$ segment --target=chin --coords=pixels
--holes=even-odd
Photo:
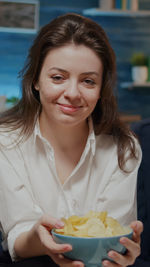
[[[80,125],[83,123],[84,124],[86,120],[86,119],[83,120],[79,119],[81,120],[77,119],[68,117],[69,118],[64,118],[60,120],[59,121],[60,124],[66,127],[66,126],[69,127],[70,126],[71,127],[75,126]]]

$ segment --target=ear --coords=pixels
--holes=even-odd
[[[34,86],[35,90],[39,91],[39,86],[37,82],[35,85],[34,83]]]

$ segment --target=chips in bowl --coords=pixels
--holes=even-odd
[[[121,226],[117,220],[111,217],[109,217],[106,211],[102,212],[98,212],[90,211],[84,216],[80,217],[75,215],[71,216],[67,219],[63,218],[61,219],[64,223],[64,228],[60,229],[55,229],[55,232],[60,234],[65,235],[80,237],[109,237],[126,234],[130,232],[131,230],[127,227]]]
[[[108,257],[108,253],[110,250],[114,250],[122,254],[126,253],[126,248],[119,242],[120,238],[124,236],[132,240],[133,230],[129,227],[125,227],[120,225],[118,221],[108,216],[107,212],[99,212],[89,211],[86,215],[81,217],[74,215],[66,219],[64,218],[60,219],[64,222],[64,227],[60,229],[54,229],[51,231],[53,238],[55,242],[61,244],[66,243],[72,245],[72,250],[63,254],[67,257],[72,260],[78,260],[84,262],[86,267],[103,267],[102,262],[105,258],[111,261],[113,260]]]

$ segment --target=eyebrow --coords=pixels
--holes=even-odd
[[[53,67],[49,69],[49,71],[54,70],[60,71],[61,72],[65,72],[66,74],[67,71],[63,69],[55,67]]]
[[[49,71],[54,70],[55,70],[66,73],[69,72],[65,70],[60,68],[54,67],[53,67],[49,69]],[[90,72],[85,72],[81,74],[84,75],[90,75],[95,74],[93,75],[99,76],[99,73],[92,71],[88,71]]]
[[[85,72],[81,74],[88,75],[90,75],[95,74],[93,75],[99,76],[99,73],[92,71],[88,72]]]

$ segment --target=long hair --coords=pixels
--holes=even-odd
[[[114,52],[103,29],[100,25],[89,19],[74,13],[68,13],[70,14],[63,15],[55,19],[41,29],[29,51],[26,63],[21,73],[22,79],[22,96],[19,102],[12,108],[3,113],[0,118],[0,124],[7,127],[11,130],[20,129],[22,136],[29,136],[32,134],[37,118],[41,111],[42,107],[40,102],[39,93],[35,90],[34,85],[38,80],[43,64],[45,58],[50,50],[61,47],[70,43],[74,43],[76,45],[85,45],[95,52],[102,62],[103,66],[103,76],[101,92],[101,97],[98,101],[96,106],[92,114],[94,129],[97,135],[101,133],[108,134],[113,136],[118,148],[118,160],[120,168],[123,169],[125,162],[125,151],[129,149],[131,157],[136,157],[134,141],[128,128],[124,123],[120,121],[114,90],[116,79],[116,61]]]

